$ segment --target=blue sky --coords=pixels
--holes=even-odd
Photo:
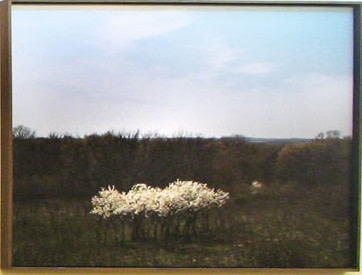
[[[143,133],[155,132],[169,136],[183,132],[204,137],[238,135],[257,137],[315,137],[319,132],[336,129],[341,131],[343,135],[352,135],[352,10],[347,8],[272,8],[169,7],[112,6],[104,7],[28,7],[14,7],[12,17],[13,71],[13,115],[14,125],[25,125],[35,130],[40,137],[52,132],[80,135],[113,131],[132,131],[139,130]]]

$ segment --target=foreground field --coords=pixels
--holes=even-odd
[[[148,239],[133,241],[129,238],[124,242],[119,241],[120,230],[106,222],[100,222],[98,217],[89,214],[91,206],[89,201],[71,200],[51,200],[15,202],[14,209],[14,242],[13,253],[15,266],[109,266],[134,267],[256,267],[351,267],[353,261],[352,234],[348,186],[316,187],[306,189],[291,185],[278,186],[274,185],[254,195],[250,190],[243,190],[231,196],[230,202],[223,208],[216,212],[211,213],[211,224],[208,231],[199,231],[191,236],[183,237],[170,237],[166,241]]]

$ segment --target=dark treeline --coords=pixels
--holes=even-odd
[[[351,150],[351,140],[337,137],[318,139],[304,143],[289,143],[281,144],[248,142],[241,137],[231,137],[218,139],[194,137],[139,137],[138,133],[132,134],[116,133],[108,133],[101,135],[91,135],[80,138],[52,134],[45,138],[36,138],[33,132],[14,132],[14,200],[27,200],[47,198],[89,198],[97,193],[100,188],[109,185],[115,185],[118,190],[127,191],[136,183],[142,182],[152,186],[163,187],[177,179],[199,181],[235,194],[255,180],[262,181],[269,185],[277,183],[293,183],[301,185],[332,185],[348,182]]]

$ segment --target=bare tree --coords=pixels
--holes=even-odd
[[[21,125],[20,125],[13,128],[13,137],[16,139],[30,139],[35,137],[35,131],[25,126]]]
[[[339,139],[341,134],[340,135],[340,131],[336,130],[329,130],[331,131],[327,131],[326,134],[326,138],[329,139]]]

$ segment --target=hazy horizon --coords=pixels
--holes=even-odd
[[[276,8],[169,7],[151,7],[127,6],[94,8],[20,7],[14,6],[12,16],[13,71],[13,116],[14,126],[23,125],[35,130],[38,136],[47,136],[52,132],[80,136],[115,131],[154,133],[171,137],[180,133],[203,137],[240,136],[260,138],[315,138],[318,133],[337,129],[345,136],[352,136],[352,113],[353,15],[351,8]]]
[[[199,138],[210,139],[231,138],[270,139],[308,139],[317,139],[320,134],[323,134],[323,138],[327,138],[327,132],[339,132],[339,138],[343,138],[352,137],[351,135],[345,135],[345,133],[338,131],[340,130],[333,129],[318,132],[315,136],[311,137],[276,137],[251,136],[240,134],[236,134],[217,136],[205,136],[200,133],[193,133],[184,131],[180,131],[170,134],[166,134],[159,132],[143,132],[139,129],[130,131],[124,130],[117,130],[111,129],[107,131],[103,132],[83,133],[84,134],[65,132],[55,132],[55,131],[44,134],[39,135],[36,129],[29,128],[25,125],[13,125],[13,129],[20,127],[24,127],[25,131],[30,130],[29,134],[34,134],[34,138],[48,138],[53,136],[62,137],[84,138],[88,136],[92,136],[94,135],[99,136],[106,135],[110,134],[116,136],[132,137],[136,136],[141,139],[144,138],[178,138],[182,137],[187,138]]]

